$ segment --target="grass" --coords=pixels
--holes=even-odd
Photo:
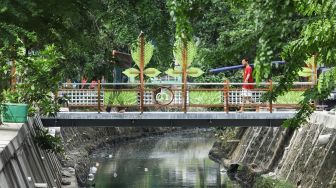
[[[290,183],[283,180],[277,179],[273,179],[269,177],[258,177],[256,180],[256,181],[253,186],[253,188],[294,188],[295,186]]]

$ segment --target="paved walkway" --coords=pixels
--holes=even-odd
[[[23,124],[21,123],[8,123],[0,125],[0,153],[11,141],[13,139],[17,136],[19,130]]]

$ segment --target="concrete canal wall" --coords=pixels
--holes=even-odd
[[[33,135],[35,134],[33,126],[41,126],[40,121],[31,119],[27,124],[6,124],[0,126],[0,188],[9,188],[42,187],[62,187],[61,183],[62,179],[61,166],[55,155],[42,150],[33,142]]]
[[[224,141],[217,142],[212,149],[209,154],[211,158],[218,161],[228,168],[234,164],[237,164],[249,166],[252,171],[263,174],[268,174],[269,176],[284,179],[299,187],[336,187],[336,115],[331,115],[326,112],[316,112],[310,117],[309,122],[297,130],[290,130],[279,127],[275,128],[269,127],[263,127],[237,128],[231,131],[231,139],[236,142]],[[243,179],[252,179],[247,177],[240,177]]]

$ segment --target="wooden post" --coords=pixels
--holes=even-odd
[[[314,86],[310,86],[313,87],[316,85],[317,85],[318,82],[317,77],[317,53],[314,53],[313,58],[314,73],[313,80],[314,78]],[[318,102],[317,100],[314,100],[314,103],[313,106],[315,110]]]
[[[16,90],[16,64],[14,59],[12,60],[11,73],[11,90],[14,91]]]
[[[101,98],[100,100],[101,94],[101,82],[102,81],[98,80],[98,90],[97,88],[98,92],[98,113],[102,112],[101,111],[100,106],[101,108]]]
[[[314,84],[317,84],[317,56],[315,53],[313,56],[313,64],[314,68],[313,66],[314,74],[313,78],[314,80]]]
[[[271,98],[269,101],[269,110],[271,114],[273,111],[272,100]],[[270,92],[272,92],[273,89],[272,80],[268,81],[270,82],[269,87]]]
[[[187,111],[187,49],[187,43],[188,42],[184,41],[182,43],[182,70],[183,88],[183,112],[186,113]]]
[[[139,38],[140,36],[140,68],[139,66],[140,74],[140,106],[140,112],[143,113],[144,109],[144,34],[145,33],[141,32]]]
[[[228,80],[225,80],[224,94],[225,100],[225,104],[224,109],[227,114],[229,111],[229,84]]]

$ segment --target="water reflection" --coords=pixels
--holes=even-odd
[[[122,144],[123,146],[107,148],[103,151],[98,151],[94,156],[94,161],[100,161],[98,172],[96,178],[96,187],[118,187],[116,188],[129,187],[144,188],[153,187],[220,187],[224,178],[224,174],[220,174],[219,165],[208,159],[208,153],[212,146],[215,140],[206,133],[197,131],[193,131],[188,134],[168,134],[164,136],[159,136],[142,139]],[[111,158],[105,157],[111,155]]]

